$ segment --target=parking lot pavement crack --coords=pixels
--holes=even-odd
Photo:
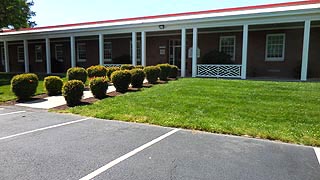
[[[175,159],[171,162],[171,166],[173,166],[170,170],[170,180],[176,180],[176,177],[175,177],[177,166],[178,166],[176,162],[176,159]]]

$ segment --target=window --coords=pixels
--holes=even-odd
[[[35,62],[42,62],[42,46],[40,45],[35,45]]]
[[[104,42],[104,63],[107,63],[112,61],[112,42]]]
[[[5,65],[5,56],[4,47],[1,47],[1,65]]]
[[[63,45],[61,44],[56,44],[55,47],[55,57],[58,62],[63,62],[64,57],[63,52]]]
[[[85,62],[87,57],[86,48],[86,44],[84,43],[78,43],[77,46],[78,57],[77,61],[80,62]]]
[[[17,52],[18,62],[24,62],[24,47],[22,46],[18,46],[17,48]]]
[[[231,58],[231,60],[235,61],[235,53],[236,37],[234,36],[221,36],[220,39],[219,51],[224,53],[230,56]]]
[[[139,40],[137,40],[136,50],[137,52],[136,51],[137,57],[137,64],[140,64],[141,62],[141,41]],[[130,41],[130,56],[132,60],[132,41]]]
[[[282,61],[284,60],[285,44],[285,34],[268,34],[266,38],[266,61]]]

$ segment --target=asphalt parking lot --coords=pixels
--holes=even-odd
[[[0,179],[78,179],[118,179],[151,180],[178,179],[189,180],[193,179],[206,180],[218,179],[225,180],[233,179],[244,180],[252,179],[265,180],[275,179],[280,180],[320,180],[320,167],[315,148],[241,137],[222,135],[148,125],[96,119],[67,114],[50,113],[46,111],[12,106],[0,107]]]

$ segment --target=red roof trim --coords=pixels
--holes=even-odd
[[[304,5],[320,3],[320,0],[303,0],[305,1],[301,1],[289,2],[272,4],[260,5],[249,6],[243,7],[229,8],[223,9],[209,10],[193,12],[176,13],[170,14],[156,15],[152,16],[148,16],[129,18],[117,19],[113,20],[109,20],[90,22],[78,23],[59,25],[48,26],[31,28],[23,28],[18,31],[28,31],[46,29],[56,28],[69,27],[75,26],[90,25],[119,22],[132,21],[139,20],[154,19],[172,17],[195,15],[214,13],[230,12],[235,11],[251,10],[258,9],[274,8],[279,7],[291,6]],[[14,31],[16,30],[5,30],[2,32],[9,32]]]

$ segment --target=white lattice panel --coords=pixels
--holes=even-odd
[[[200,77],[217,77],[234,78],[241,78],[241,65],[225,65],[207,64],[200,64],[202,65],[197,65],[197,76]]]
[[[119,67],[123,64],[104,64],[105,67]]]

